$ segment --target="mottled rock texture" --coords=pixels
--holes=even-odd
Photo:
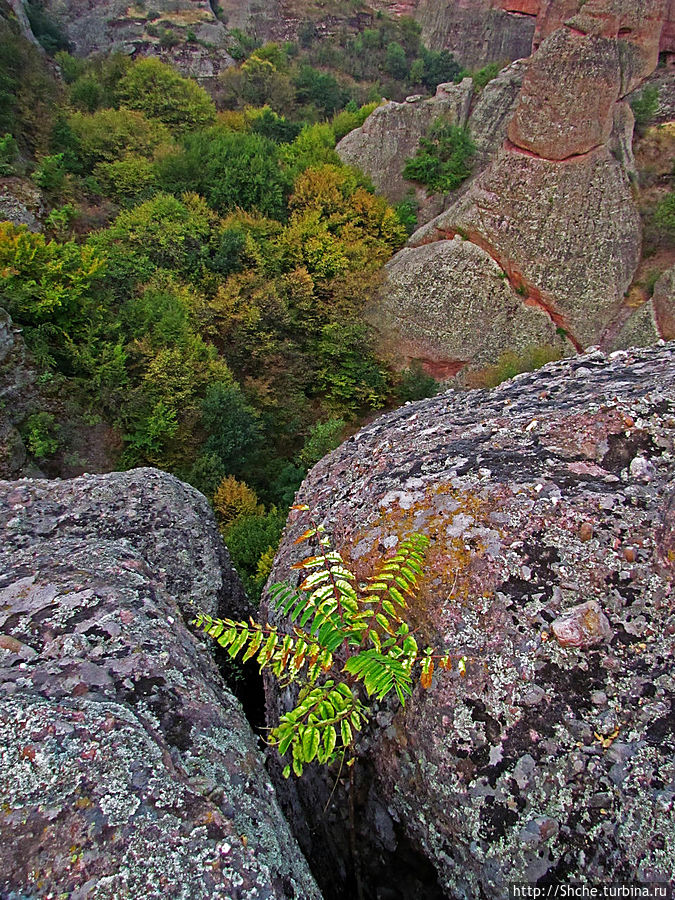
[[[440,84],[433,98],[412,97],[402,103],[390,102],[380,106],[369,116],[361,127],[353,130],[338,143],[336,151],[344,163],[356,166],[369,175],[375,187],[392,202],[399,202],[415,190],[415,185],[403,178],[402,173],[407,159],[415,155],[420,140],[439,117],[450,123],[464,126],[467,122],[473,90],[471,78],[466,78],[459,84]]]
[[[505,347],[520,353],[532,344],[554,344],[564,350],[564,344],[549,316],[539,308],[524,305],[520,296],[513,291],[503,270],[485,250],[457,235],[454,239],[437,241],[414,248],[405,248],[385,267],[387,287],[381,299],[368,310],[368,317],[381,335],[395,335],[389,344],[383,342],[382,347],[394,363],[402,357],[421,360],[428,370],[441,379],[455,374],[469,361],[476,367],[491,365]]]
[[[442,196],[427,196],[423,188],[404,179],[402,173],[407,159],[415,155],[421,137],[425,136],[432,125],[438,119],[469,128],[476,149],[471,168],[475,174],[485,167],[506,138],[506,129],[516,107],[525,69],[524,61],[517,61],[505,68],[476,98],[471,79],[464,79],[459,85],[441,84],[433,98],[412,97],[404,103],[389,102],[377,108],[358,129],[353,130],[338,143],[336,150],[343,162],[357,167],[369,175],[378,191],[395,204],[414,193],[420,206],[418,217],[420,223],[429,221],[449,205],[450,198]]]
[[[477,67],[490,62],[505,62],[527,56],[550,34],[578,13],[594,16],[599,9],[603,20],[604,32],[616,38],[619,28],[647,36],[649,43],[666,53],[675,53],[675,4],[670,0],[614,0],[608,9],[604,0],[590,2],[586,0],[455,0],[451,3],[439,3],[434,0],[375,0],[374,7],[384,8],[393,14],[412,16],[421,23],[424,37],[433,48],[449,48],[464,65]]]
[[[26,225],[29,230],[37,232],[42,230],[41,220],[44,213],[44,208],[41,193],[30,180],[14,177],[0,178],[0,221],[9,221],[16,225]]]
[[[487,84],[476,101],[469,116],[468,124],[476,149],[473,165],[473,172],[477,173],[491,160],[506,138],[508,124],[515,110],[527,65],[526,60],[517,60],[505,68],[492,80]]]
[[[21,474],[31,474],[24,470],[27,459],[26,449],[17,427],[28,414],[35,402],[37,394],[36,388],[37,372],[28,359],[24,343],[19,329],[14,326],[11,318],[5,310],[0,307],[0,478],[13,478]]]
[[[637,175],[631,145],[634,116],[624,98],[656,65],[659,33],[667,13],[665,0],[651,0],[639,5],[621,0],[590,0],[550,34],[545,34],[563,8],[552,3],[542,24],[540,46],[530,59],[503,73],[493,90],[500,101],[470,115],[469,124],[483,122],[480,134],[489,135],[489,120],[493,114],[498,134],[506,137],[497,148],[495,140],[480,145],[482,169],[443,213],[421,227],[410,239],[410,249],[395,257],[373,316],[385,347],[393,347],[401,337],[400,365],[411,359],[407,344],[410,304],[402,308],[398,322],[395,303],[405,281],[402,263],[417,265],[427,243],[462,236],[468,240],[458,252],[464,269],[476,255],[472,243],[499,265],[512,299],[546,312],[552,326],[567,338],[569,351],[599,344],[612,348],[618,325],[632,314],[626,299],[641,257],[641,225],[633,183]],[[434,282],[435,310],[429,312],[418,291],[415,323],[418,338],[426,332],[419,355],[430,372],[463,368],[464,376],[484,363],[485,356],[511,350],[509,330],[496,348],[490,327],[478,333],[479,345],[468,341],[465,353],[456,354],[456,346],[473,322],[462,310],[494,309],[490,319],[498,322],[504,312],[505,290],[496,291],[476,268],[458,317],[449,316],[438,339],[438,298],[445,293],[448,312],[454,310],[454,283],[443,275],[427,271],[427,287]],[[520,345],[539,343],[541,330],[520,330]],[[667,332],[638,328],[633,332],[651,341]]]
[[[667,340],[675,340],[675,266],[661,276],[654,287],[652,302],[654,307],[655,316],[660,331]]]
[[[530,55],[536,21],[534,17],[505,9],[501,0],[460,0],[460,2],[440,3],[435,0],[418,0],[413,14],[422,27],[422,36],[431,47],[449,49],[463,65],[478,68],[490,62],[506,62]]]
[[[4,897],[161,898],[319,898],[318,890],[281,814],[254,737],[239,704],[225,686],[207,649],[184,625],[196,610],[246,612],[246,601],[204,497],[172,477],[150,468],[60,482],[28,480],[0,483],[0,779],[4,786],[0,822],[0,895]]]
[[[229,41],[227,28],[215,15],[208,0],[158,0],[151,5],[141,2],[136,4],[121,0],[94,0],[84,5],[73,0],[46,0],[44,5],[49,15],[64,29],[78,56],[119,51],[131,55],[155,55],[174,65],[185,74],[207,83],[234,62],[227,51]],[[171,34],[176,45],[162,47],[162,37]],[[188,32],[194,33],[195,40],[188,41]]]
[[[406,707],[382,706],[357,768],[357,841],[364,866],[387,842],[395,856],[397,836],[403,834],[434,863],[443,895],[454,898],[507,898],[509,882],[671,880],[675,865],[675,344],[605,356],[598,351],[521,376],[491,391],[449,392],[378,418],[313,468],[298,495],[363,578],[409,533],[420,530],[431,537],[425,582],[411,609],[419,638],[467,659],[466,674],[436,672],[430,691],[417,689]],[[334,780],[317,770],[289,788],[288,802],[310,816],[303,840],[329,857],[337,831],[327,832],[319,812]],[[288,525],[271,577],[288,579],[291,565],[305,552],[293,543],[307,525],[307,514],[298,511]],[[269,709],[275,713],[284,702],[269,683]]]

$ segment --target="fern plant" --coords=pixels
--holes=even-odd
[[[302,774],[304,766],[315,760],[325,765],[341,759],[353,765],[355,739],[369,721],[369,700],[382,701],[394,692],[403,706],[411,694],[414,680],[418,678],[423,688],[429,688],[435,667],[451,669],[450,654],[436,654],[430,646],[421,651],[406,617],[408,602],[419,587],[429,538],[416,532],[401,542],[395,555],[386,559],[364,585],[359,585],[340,554],[333,549],[323,526],[313,524],[294,543],[317,539],[320,553],[306,557],[291,568],[302,571],[304,577],[297,590],[285,584],[275,584],[269,592],[273,603],[290,621],[291,633],[282,632],[274,624],[213,618],[200,612],[193,623],[225,648],[234,660],[243,652],[242,662],[255,659],[261,668],[270,671],[282,685],[297,684],[300,689],[295,707],[281,716],[279,724],[269,732],[269,742],[288,761],[283,771],[284,777]],[[306,512],[307,505],[292,507]]]

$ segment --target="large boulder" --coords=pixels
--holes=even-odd
[[[604,355],[598,351],[518,377],[492,391],[451,392],[404,407],[376,420],[319,463],[308,476],[296,500],[311,509],[289,521],[271,578],[294,578],[291,567],[306,552],[295,543],[310,518],[322,524],[362,581],[412,531],[431,537],[425,579],[410,611],[420,639],[466,659],[466,674],[437,672],[428,691],[417,688],[403,710],[395,701],[377,707],[373,731],[361,745],[355,780],[355,839],[365,876],[385,844],[393,857],[413,845],[434,865],[439,883],[419,895],[460,899],[509,897],[509,883],[670,882],[675,864],[675,467],[675,345]],[[334,786],[334,777],[316,769],[286,788],[286,802],[309,818],[302,840],[329,861],[339,839],[330,798],[327,829],[321,811]],[[267,685],[271,720],[289,701],[270,679]]]
[[[468,235],[465,253],[470,242],[489,247],[492,257],[497,260],[516,299],[539,301],[578,348],[595,344],[622,301],[640,259],[641,237],[640,217],[632,196],[630,181],[624,167],[605,145],[582,157],[560,163],[505,148],[452,207],[413,235],[410,243],[420,248],[432,240],[441,240],[458,232]],[[505,339],[502,349],[510,347]],[[536,342],[537,334],[529,339]]]
[[[319,893],[278,806],[254,736],[240,706],[225,685],[208,650],[185,626],[195,611],[246,613],[249,608],[204,497],[172,477],[150,468],[61,482],[29,480],[0,483],[0,779],[4,785],[0,824],[0,893],[1,897],[175,898],[319,898]]]
[[[417,248],[405,248],[385,267],[387,289],[382,298],[368,310],[368,317],[382,336],[381,349],[395,366],[402,358],[420,360],[428,371],[440,380],[457,375],[470,361],[474,367],[489,366],[506,346],[516,352],[523,352],[533,344],[549,344],[564,349],[564,341],[556,331],[556,326],[541,308],[525,305],[511,287],[502,267],[481,247],[456,235],[454,239],[430,242]],[[406,321],[405,329],[400,333],[400,321]],[[383,336],[391,336],[390,343]]]

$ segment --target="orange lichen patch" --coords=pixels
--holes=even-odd
[[[467,491],[461,491],[444,482],[426,486],[421,498],[415,501],[406,509],[395,503],[367,528],[353,535],[348,546],[340,548],[360,582],[373,574],[382,560],[396,552],[396,545],[388,551],[385,542],[393,536],[401,540],[415,531],[421,531],[429,536],[430,542],[421,589],[411,604],[410,617],[413,625],[424,628],[431,617],[430,610],[441,602],[446,609],[450,599],[459,606],[467,603],[476,592],[485,595],[485,584],[478,586],[473,582],[484,577],[486,545],[475,536],[448,533],[454,522],[465,522],[467,528],[482,526],[498,531],[488,518],[496,504]],[[351,549],[364,541],[370,544],[370,549],[355,560],[351,555]]]

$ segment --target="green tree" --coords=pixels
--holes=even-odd
[[[290,179],[279,163],[278,147],[274,142],[258,134],[237,133],[218,127],[186,136],[182,150],[164,158],[158,166],[158,181],[165,189],[178,193],[189,190],[202,194],[213,208],[222,213],[238,208],[259,212],[265,216],[282,219],[286,216],[286,202],[290,188]]]
[[[455,189],[471,174],[471,162],[475,152],[475,146],[467,129],[438,120],[430,131],[429,138],[420,138],[420,147],[415,156],[407,160],[403,172],[404,178],[421,183],[434,192],[447,192]]]
[[[108,163],[115,162],[128,155],[139,155],[150,159],[159,147],[169,147],[172,142],[170,132],[160,121],[148,119],[142,112],[129,109],[103,109],[91,114],[79,112],[73,113],[68,120],[69,127],[77,142],[79,156],[85,167],[89,170],[98,163]]]
[[[385,67],[388,74],[394,78],[400,80],[405,80],[408,76],[409,69],[405,51],[403,47],[398,42],[392,41],[387,46],[385,63]]]
[[[117,85],[117,96],[121,106],[141,111],[151,118],[158,119],[176,133],[187,132],[210,124],[215,118],[215,105],[205,90],[190,79],[182,77],[173,69],[153,56],[135,62]]]
[[[262,435],[259,415],[246,401],[240,387],[235,383],[217,382],[208,386],[202,407],[202,421],[209,434],[205,444],[206,453],[215,453],[222,461],[227,472],[236,475],[244,473],[246,466],[256,454],[261,444]]]

